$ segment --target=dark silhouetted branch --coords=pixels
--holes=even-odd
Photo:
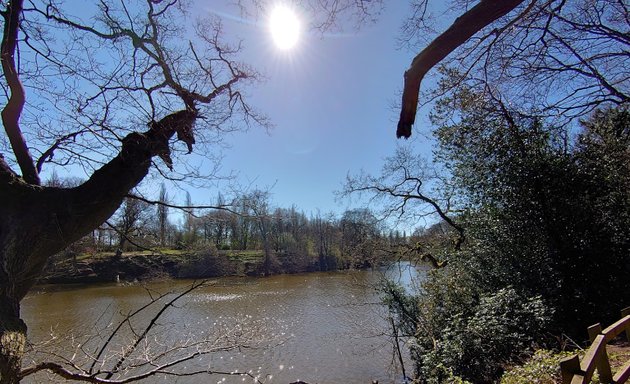
[[[2,13],[4,23],[3,40],[0,48],[1,54],[2,70],[7,83],[11,92],[11,95],[1,113],[3,125],[15,156],[22,173],[24,180],[31,184],[40,185],[40,179],[19,125],[19,121],[25,102],[25,93],[23,85],[19,78],[19,73],[15,61],[15,53],[17,48],[18,34],[23,2],[22,0],[8,2],[6,11]]]
[[[435,39],[413,59],[411,66],[404,74],[404,84],[400,117],[397,128],[397,137],[409,138],[411,134],[411,128],[415,121],[415,117],[418,104],[420,85],[427,72],[475,34],[490,24],[511,11],[525,0],[483,0],[461,16],[444,32]]]

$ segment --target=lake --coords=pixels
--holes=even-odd
[[[220,373],[190,377],[163,376],[146,379],[142,383],[240,383],[244,382],[285,383],[301,380],[310,383],[371,383],[373,379],[383,383],[402,383],[403,379],[398,360],[394,358],[391,331],[387,314],[374,287],[385,274],[408,284],[411,277],[421,273],[406,263],[386,271],[352,271],[275,276],[264,278],[245,278],[229,277],[212,280],[211,284],[190,292],[165,311],[133,354],[124,361],[134,368],[120,373],[127,378],[146,369],[147,359],[158,365],[193,352],[205,353],[183,363],[178,371],[205,370]],[[22,315],[29,327],[29,337],[35,348],[47,354],[30,354],[35,361],[66,359],[85,369],[89,368],[101,345],[107,340],[112,331],[126,316],[160,295],[172,291],[180,292],[190,286],[191,282],[178,280],[134,285],[61,286],[41,287],[26,297],[22,304]],[[105,360],[104,367],[111,368],[134,339],[134,335],[140,335],[163,306],[163,302],[173,298],[174,292],[130,320],[109,343],[109,348],[98,360]],[[42,373],[24,382],[50,382],[52,377]],[[98,371],[100,362],[92,368]]]

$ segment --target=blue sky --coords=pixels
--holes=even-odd
[[[274,47],[264,17],[254,20],[241,20],[237,7],[218,7],[215,1],[210,5],[200,5],[200,12],[212,12],[221,16],[228,36],[242,38],[245,48],[242,58],[264,74],[267,81],[250,89],[250,103],[270,118],[275,127],[268,135],[262,128],[230,136],[226,141],[231,147],[226,150],[222,166],[223,172],[236,171],[240,182],[251,187],[271,188],[272,206],[287,207],[294,205],[307,214],[319,211],[340,213],[357,204],[350,201],[336,202],[333,191],[341,189],[343,181],[348,173],[356,173],[362,169],[378,174],[384,157],[393,154],[396,145],[413,145],[430,156],[426,140],[416,128],[414,138],[406,143],[396,140],[395,131],[398,111],[392,106],[398,102],[404,74],[416,53],[397,48],[396,39],[409,6],[407,2],[390,2],[377,23],[364,26],[356,32],[351,26],[342,33],[322,35],[318,32],[306,32],[294,49],[281,51]],[[194,203],[208,202],[208,196],[215,197],[216,192],[190,190]],[[426,112],[420,112],[416,126],[426,126]]]

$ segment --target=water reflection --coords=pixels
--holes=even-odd
[[[220,278],[213,285],[191,292],[160,320],[161,331],[152,342],[163,346],[174,345],[183,341],[190,343],[204,339],[221,339],[217,346],[238,342],[243,347],[213,354],[188,363],[187,369],[205,369],[229,372],[246,372],[266,383],[286,383],[298,380],[323,383],[331,382],[368,383],[375,379],[384,384],[399,381],[400,373],[394,364],[386,314],[374,286],[384,274],[410,286],[414,272],[406,265],[382,272],[367,272],[363,271],[276,276],[262,279],[238,278]],[[185,288],[190,282],[172,281],[152,284],[145,287],[108,285],[81,287],[53,291],[45,290],[31,294],[23,301],[23,316],[29,325],[29,336],[34,343],[40,343],[55,335],[56,341],[47,344],[46,348],[58,347],[68,355],[76,353],[78,348],[91,350],[104,340],[104,330],[111,330],[112,325],[160,293]],[[251,381],[250,377],[216,375],[202,378],[203,382],[240,383]],[[201,378],[170,377],[165,379],[153,379],[145,382],[197,383]],[[48,377],[43,375],[26,382],[48,382]],[[119,349],[130,340],[120,340],[113,344]],[[147,322],[155,312],[149,312],[143,320]]]
[[[426,264],[419,264],[406,261],[407,262],[400,262],[391,264],[384,270],[384,278],[394,282],[405,288],[408,293],[416,293],[420,291],[420,287],[419,284],[425,279],[426,273],[432,268]]]

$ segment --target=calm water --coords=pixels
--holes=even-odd
[[[157,364],[196,351],[214,351],[184,363],[179,369],[247,373],[264,383],[288,383],[299,379],[311,383],[371,383],[372,379],[384,383],[402,383],[400,368],[394,363],[386,313],[374,288],[383,273],[367,271],[343,272],[277,276],[266,278],[222,278],[185,296],[161,316],[152,331],[129,362],[141,363],[149,356]],[[22,314],[29,327],[29,337],[37,348],[58,356],[30,355],[36,360],[67,358],[85,369],[91,365],[90,357],[111,333],[113,328],[127,315],[148,302],[150,298],[174,290],[183,291],[191,282],[171,281],[139,286],[106,285],[44,290],[30,294],[23,302]],[[106,352],[108,368],[112,366],[122,350],[129,345],[134,332],[140,334],[161,307],[157,305],[131,320],[132,330],[124,326]],[[253,377],[218,373],[208,376],[155,378],[144,381],[150,383],[232,383],[253,382]],[[395,269],[387,273],[406,282],[416,270]],[[49,382],[50,378],[43,374],[27,382]],[[171,356],[160,361],[160,353],[171,351]]]

